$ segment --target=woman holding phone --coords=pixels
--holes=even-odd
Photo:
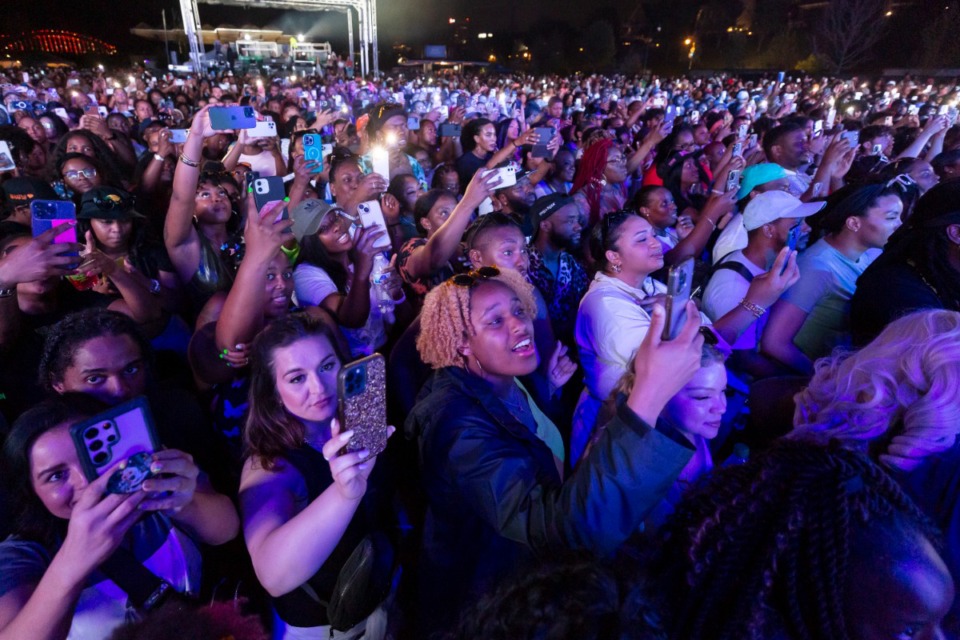
[[[438,628],[448,628],[461,608],[540,553],[562,549],[583,549],[609,555],[630,535],[674,480],[694,451],[685,441],[670,439],[653,427],[664,405],[686,382],[699,366],[702,337],[698,336],[699,318],[691,317],[675,341],[660,341],[665,314],[659,306],[653,316],[654,330],[640,346],[633,367],[638,381],[586,461],[564,479],[565,446],[558,430],[516,379],[531,374],[539,365],[532,319],[536,309],[530,285],[516,272],[486,267],[454,276],[427,294],[417,344],[422,360],[435,369],[405,425],[409,436],[417,438],[428,502],[427,523],[420,560],[422,618],[421,638]],[[549,375],[555,386],[562,385],[573,373],[559,364]]]
[[[210,107],[204,107],[194,117],[188,137],[180,154],[174,178],[172,195],[164,225],[164,240],[168,254],[184,287],[198,310],[216,291],[226,291],[233,282],[238,254],[230,248],[240,246],[227,227],[233,214],[232,205],[227,192],[220,184],[229,177],[200,173],[204,140],[220,134],[211,125],[208,111]]]
[[[668,288],[650,275],[664,267],[663,247],[650,222],[631,211],[619,211],[607,215],[592,229],[589,248],[600,269],[580,303],[576,322],[575,335],[585,376],[585,386],[574,415],[571,442],[572,463],[579,459],[594,427],[599,409],[632,362],[635,347],[649,331],[651,317],[648,309],[655,303],[662,301]],[[740,304],[713,323],[712,332],[729,344],[734,344],[739,336],[799,278],[795,255],[785,248],[780,252],[771,271],[754,279]]]
[[[4,446],[5,467],[13,484],[18,512],[14,535],[0,545],[0,638],[49,640],[71,638],[103,638],[133,614],[127,593],[113,579],[117,559],[111,556],[123,544],[132,554],[129,561],[167,582],[178,593],[197,594],[200,582],[200,556],[196,543],[219,545],[231,540],[238,532],[238,516],[229,498],[214,492],[189,455],[170,448],[152,455],[151,470],[162,475],[144,481],[141,491],[127,494],[110,493],[107,489],[111,471],[90,482],[85,475],[68,428],[103,411],[105,406],[83,394],[67,394],[42,402],[23,414],[14,424]]]
[[[304,314],[293,314],[272,323],[255,339],[252,352],[250,407],[243,438],[249,455],[244,464],[239,494],[244,536],[258,579],[272,598],[274,609],[287,627],[274,637],[294,639],[329,639],[331,627],[326,604],[329,600],[343,564],[367,533],[380,529],[389,521],[389,499],[380,472],[372,476],[377,460],[365,449],[345,454],[344,450],[355,433],[340,431],[336,417],[338,405],[337,377],[344,360],[335,334],[327,325]],[[365,635],[367,621],[361,619],[335,636],[347,640]]]

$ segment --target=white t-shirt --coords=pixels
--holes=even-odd
[[[745,296],[750,284],[741,274],[729,269],[717,269],[710,278],[703,295],[703,310],[714,322],[735,308]],[[734,350],[755,350],[769,314],[765,314],[744,331],[733,346]],[[765,271],[744,257],[742,251],[735,251],[722,263],[735,262],[742,264],[755,277],[764,273]]]
[[[585,387],[574,414],[570,450],[572,464],[579,459],[588,441],[601,406],[611,393],[623,375],[630,369],[635,352],[646,335],[651,321],[650,314],[639,304],[648,296],[667,293],[667,287],[663,283],[648,277],[639,290],[618,279],[598,273],[580,303],[575,328],[575,336],[584,373]],[[711,324],[709,319],[701,313],[702,322],[706,325]]]
[[[341,330],[346,338],[351,352],[351,356],[355,358],[370,355],[387,342],[387,325],[389,321],[381,312],[377,303],[375,292],[371,286],[370,313],[364,326],[359,328],[347,328],[341,326]],[[322,268],[301,262],[294,271],[295,293],[299,304],[318,306],[328,297],[339,293],[335,283]],[[350,279],[348,278],[347,284],[349,292]]]

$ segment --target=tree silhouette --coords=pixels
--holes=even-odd
[[[834,67],[833,72],[840,73],[858,67],[868,60],[874,47],[882,37],[886,20],[885,13],[887,0],[830,0],[816,33],[813,37],[815,52],[826,56]]]

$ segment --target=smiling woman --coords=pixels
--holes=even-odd
[[[340,433],[335,417],[338,405],[337,378],[343,361],[333,329],[305,314],[293,314],[272,323],[259,335],[253,345],[249,414],[243,435],[249,456],[243,467],[239,496],[245,541],[259,581],[272,597],[272,605],[286,626],[273,637],[328,638],[332,622],[326,607],[318,606],[317,599],[330,602],[340,571],[351,553],[369,532],[387,527],[380,517],[385,491],[368,491],[368,484],[380,486],[382,473],[372,474],[376,460],[366,449],[344,453],[353,432]],[[363,635],[369,610],[363,612],[364,618],[351,620],[348,628],[336,627],[348,639]]]
[[[516,272],[487,266],[454,276],[432,290],[425,299],[417,347],[424,362],[436,369],[406,423],[407,435],[418,439],[428,503],[427,525],[421,565],[423,606],[431,611],[420,636],[450,623],[460,607],[488,585],[533,556],[550,548],[586,548],[598,553],[610,552],[637,527],[692,455],[692,446],[684,438],[672,439],[649,426],[665,403],[687,380],[699,361],[698,321],[691,321],[684,334],[666,348],[677,348],[668,377],[679,376],[664,387],[664,373],[655,381],[647,364],[662,346],[652,340],[637,353],[638,376],[628,401],[611,422],[589,458],[565,481],[563,476],[564,444],[559,432],[517,378],[535,372],[539,362],[533,322],[535,307],[530,285]],[[576,369],[565,356],[552,356],[548,370],[552,385],[563,385]],[[627,460],[648,460],[646,464],[630,464]],[[663,313],[656,317],[662,329]]]

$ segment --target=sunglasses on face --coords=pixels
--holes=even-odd
[[[87,179],[91,179],[97,175],[96,169],[92,168],[87,169],[75,170],[69,170],[64,173],[64,178],[74,180],[82,177]]]

